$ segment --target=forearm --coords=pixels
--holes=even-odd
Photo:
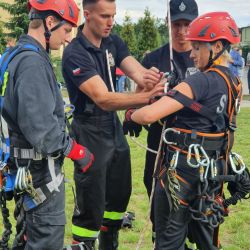
[[[182,104],[176,100],[172,98],[167,96],[164,96],[152,104],[139,109],[134,112],[131,117],[133,121],[139,124],[145,125],[153,123],[169,115],[174,113],[183,108]],[[180,83],[175,89],[179,91],[183,94],[192,99],[193,99],[193,94],[191,89],[188,84],[184,83]]]
[[[148,104],[150,96],[151,95],[147,92],[132,94],[116,93],[108,92],[99,99],[95,101],[97,105],[104,110],[108,111],[123,110],[132,107],[137,107]]]

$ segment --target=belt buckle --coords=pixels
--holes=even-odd
[[[38,161],[42,160],[43,156],[42,158],[42,154],[38,153],[35,151],[34,150],[34,155],[33,159],[34,161]]]

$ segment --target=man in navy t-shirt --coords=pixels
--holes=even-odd
[[[63,73],[71,102],[75,107],[72,128],[75,137],[78,142],[82,142],[91,149],[95,156],[94,164],[84,175],[75,170],[74,176],[76,187],[76,200],[75,209],[72,220],[72,228],[73,238],[76,243],[83,242],[92,248],[99,233],[99,250],[113,250],[118,249],[118,232],[121,226],[122,219],[128,204],[131,192],[131,169],[129,148],[120,123],[115,110],[147,104],[150,98],[163,91],[162,83],[157,85],[160,79],[160,74],[144,68],[131,56],[125,43],[116,35],[110,34],[113,25],[116,8],[115,1],[98,0],[100,1],[86,0],[83,3],[83,12],[85,19],[85,24],[79,27],[77,36],[65,50],[63,57]],[[152,86],[148,92],[133,94],[115,93],[115,72],[117,66],[141,87]]]

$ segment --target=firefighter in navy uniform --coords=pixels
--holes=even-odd
[[[115,71],[117,66],[143,88],[146,83],[159,83],[160,74],[142,67],[129,53],[127,46],[117,35],[111,34],[116,10],[115,1],[101,0],[97,1],[91,0],[83,0],[83,8],[85,23],[79,27],[77,36],[64,51],[63,60],[63,73],[71,102],[76,108],[73,116],[72,127],[78,142],[88,146],[95,156],[95,161],[90,171],[84,177],[76,172],[74,176],[76,187],[76,194],[77,202],[72,220],[73,241],[78,242],[86,242],[93,245],[99,233],[99,250],[113,250],[118,249],[118,233],[121,226],[123,215],[126,210],[131,192],[131,170],[129,146],[123,133],[120,122],[115,111],[133,106],[144,105],[148,103],[150,97],[155,95],[159,90],[163,90],[161,83],[148,92],[132,94],[114,93]],[[149,77],[145,82],[147,72]]]
[[[212,250],[219,249],[218,238],[216,234],[218,225],[223,222],[228,203],[222,197],[222,184],[224,180],[233,180],[240,186],[244,186],[242,198],[249,192],[249,175],[238,155],[231,152],[233,132],[235,128],[235,117],[240,99],[241,85],[238,79],[231,74],[227,66],[228,60],[228,54],[227,50],[231,44],[239,43],[240,39],[239,32],[235,22],[227,12],[211,12],[197,18],[188,26],[187,39],[192,42],[192,48],[191,57],[194,61],[196,67],[201,71],[185,79],[173,89],[168,90],[167,94],[152,104],[135,111],[131,116],[132,120],[140,124],[149,124],[175,113],[175,118],[170,127],[165,130],[163,134],[164,148],[163,161],[160,168],[155,193],[156,250],[176,250],[184,249],[188,228],[188,224],[191,218],[197,222],[196,227],[192,227],[196,235],[195,239],[198,249]],[[236,168],[232,158],[238,158],[238,164]],[[230,165],[225,164],[230,159]]]
[[[64,231],[66,220],[64,208],[65,206],[64,177],[61,172],[64,156],[75,160],[77,171],[82,174],[87,171],[93,161],[93,155],[84,147],[76,143],[65,131],[65,125],[64,104],[48,54],[50,50],[58,50],[70,37],[72,28],[77,26],[79,8],[73,0],[64,0],[58,1],[50,0],[44,1],[28,0],[30,22],[27,35],[21,35],[16,47],[9,49],[6,60],[10,54],[18,52],[8,64],[4,85],[6,88],[2,110],[1,125],[2,131],[1,140],[9,134],[10,144],[10,156],[5,171],[7,180],[6,186],[13,189],[16,196],[17,205],[16,209],[20,209],[15,215],[17,219],[17,233],[13,249],[40,250],[62,250],[64,240]],[[13,180],[13,184],[7,181]],[[14,176],[12,180],[9,175]]]

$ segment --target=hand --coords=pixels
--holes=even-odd
[[[142,125],[138,124],[131,120],[131,116],[135,111],[137,109],[130,108],[132,109],[128,109],[125,113],[125,118],[123,122],[123,131],[125,135],[130,134],[128,135],[133,136],[138,137],[142,129]]]
[[[143,76],[144,82],[144,83],[146,90],[151,90],[153,89],[155,85],[159,83],[162,77],[162,73],[155,67],[151,67],[151,68],[146,70]]]
[[[94,159],[94,155],[85,147],[81,145],[76,143],[76,141],[73,141],[72,148],[70,152],[66,157],[70,158],[71,159],[79,165],[80,170],[84,173],[88,170],[93,163]]]
[[[167,80],[162,79],[164,80],[161,81],[156,85],[154,87],[151,91],[148,92],[149,98],[150,99],[154,98],[154,97],[163,95],[164,93],[164,89],[166,81]]]

